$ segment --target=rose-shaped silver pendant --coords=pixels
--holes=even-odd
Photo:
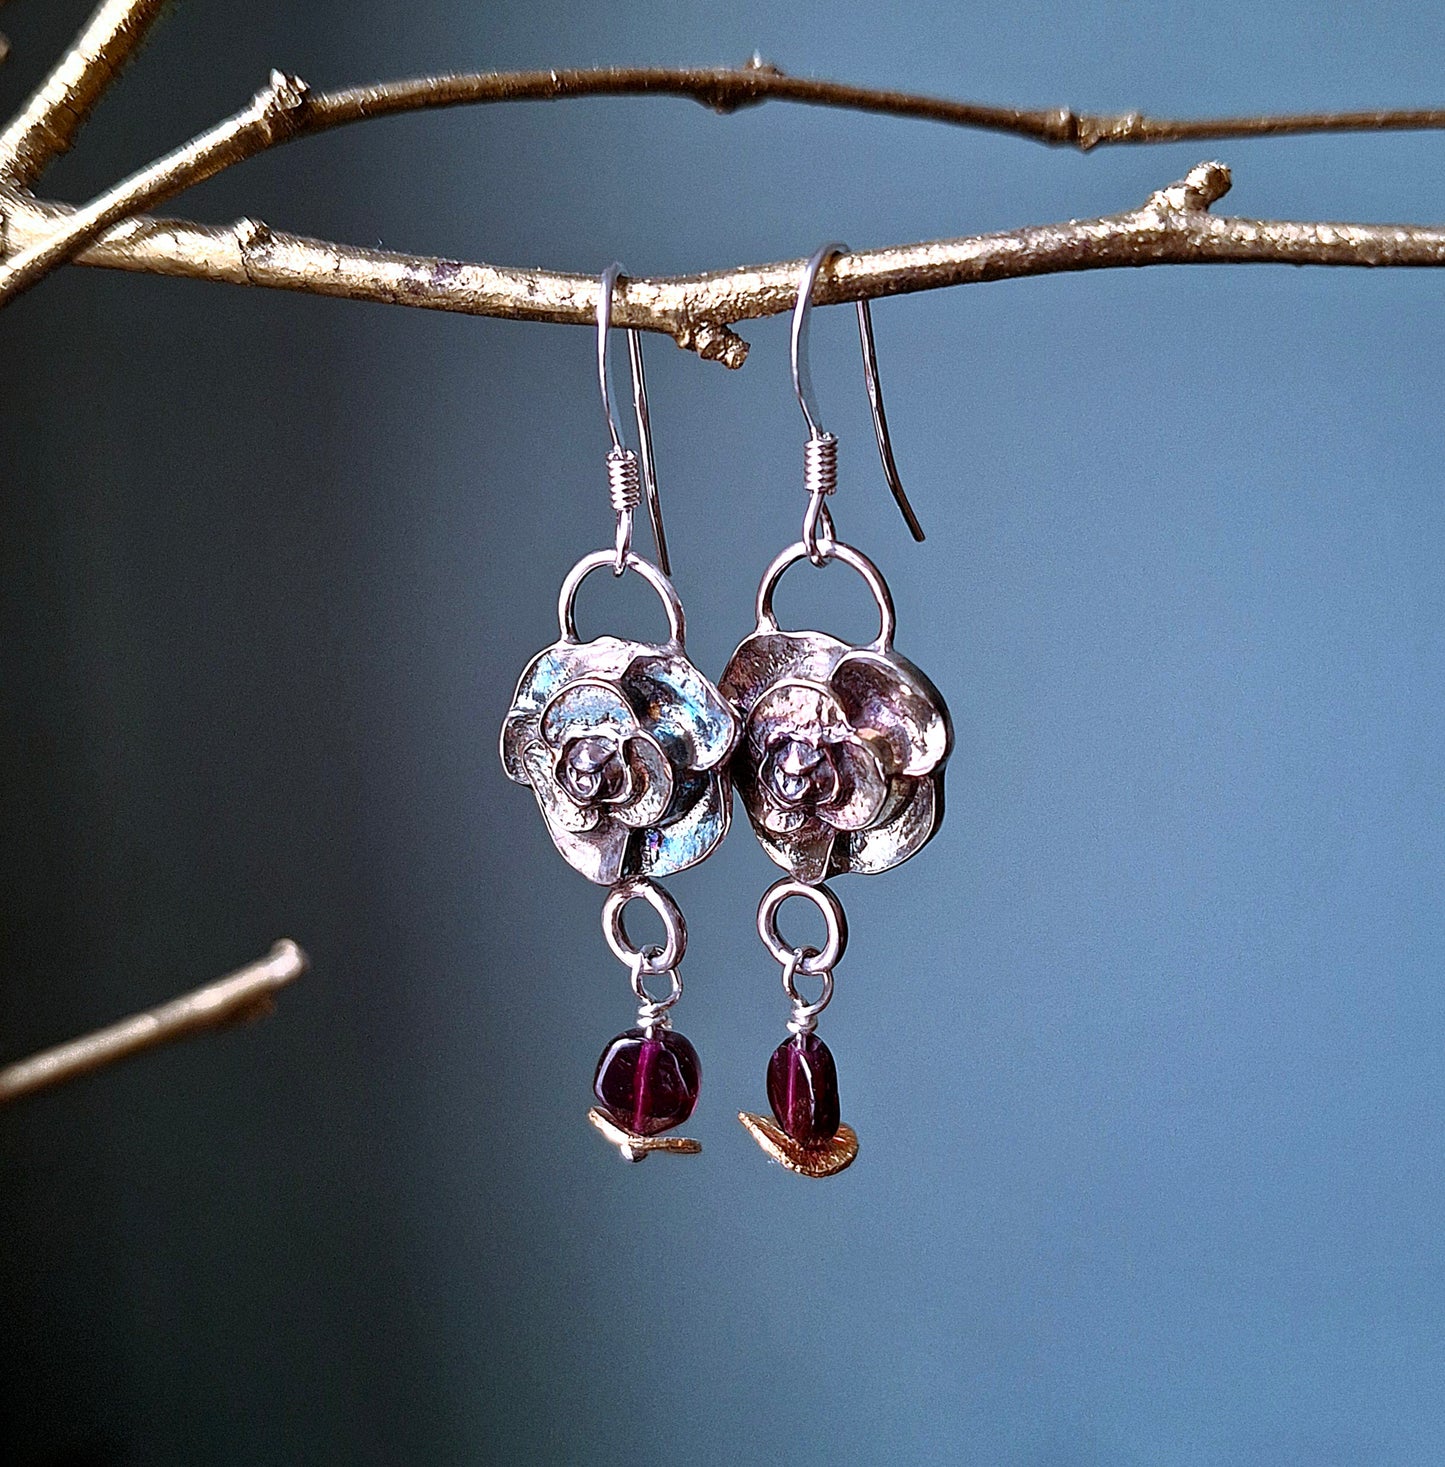
[[[856,647],[819,631],[781,631],[772,608],[774,589],[784,571],[810,553],[801,541],[784,550],[765,571],[757,596],[757,626],[735,651],[718,685],[744,722],[732,774],[757,836],[771,859],[799,880],[813,885],[835,874],[884,872],[916,853],[935,834],[943,815],[942,771],[953,741],[949,716],[941,694],[919,670],[894,651],[895,612],[886,580],[866,555],[840,542],[828,541],[825,553],[860,573],[880,609],[880,633],[874,642]]]
[[[668,618],[670,635],[665,643],[641,643],[604,635],[583,644],[576,632],[574,601],[581,582],[591,571],[617,565],[613,551],[601,551],[580,559],[563,582],[559,603],[560,640],[540,652],[524,671],[502,729],[501,756],[508,777],[532,788],[552,839],[569,864],[593,882],[610,886],[629,876],[663,877],[693,865],[708,855],[727,832],[731,801],[728,762],[738,738],[738,720],[719,692],[686,657],[683,607],[669,579],[653,565],[628,551],[625,566],[641,575],[659,595]]]

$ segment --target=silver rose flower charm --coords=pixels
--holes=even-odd
[[[573,867],[593,882],[610,886],[627,876],[662,877],[687,868],[706,857],[727,832],[731,799],[727,764],[739,734],[735,715],[714,686],[689,661],[684,650],[682,610],[670,581],[652,566],[629,554],[627,565],[647,578],[668,611],[671,635],[666,643],[648,644],[604,636],[583,644],[577,637],[573,608],[577,586],[590,571],[615,562],[612,552],[599,552],[578,562],[562,587],[560,640],[539,653],[524,672],[502,730],[501,755],[507,775],[532,788],[554,844]]]
[[[770,566],[758,594],[757,627],[734,654],[718,685],[743,719],[743,734],[734,762],[734,779],[758,838],[772,860],[803,882],[817,883],[836,873],[881,873],[914,855],[936,832],[943,815],[942,770],[951,747],[951,726],[942,696],[916,667],[893,651],[894,611],[886,583],[871,561],[847,545],[833,543],[829,554],[862,573],[879,605],[881,626],[878,640],[860,648],[818,631],[781,631],[772,611],[772,592],[784,569],[808,553],[801,545],[791,547]]]

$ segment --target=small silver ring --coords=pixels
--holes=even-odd
[[[583,557],[571,568],[563,582],[559,596],[559,621],[562,640],[574,644],[579,641],[575,616],[575,600],[582,581],[595,570],[606,567],[615,571],[616,557],[615,549],[590,553]],[[657,567],[629,550],[625,555],[624,568],[635,571],[651,586],[661,601],[668,620],[670,642],[681,649],[685,640],[685,617],[681,601],[671,581]]]
[[[612,953],[633,971],[634,990],[643,1001],[650,1002],[639,988],[640,978],[661,976],[675,970],[681,963],[687,947],[687,927],[682,911],[667,891],[646,878],[632,877],[613,886],[603,904],[602,923],[604,936]],[[642,900],[657,912],[664,925],[664,944],[660,947],[638,948],[627,935],[624,920],[624,909],[632,900]],[[674,972],[674,980],[680,993],[680,983]]]
[[[757,919],[757,929],[761,940],[772,957],[782,965],[793,964],[793,972],[812,977],[826,977],[831,988],[831,972],[846,951],[848,933],[846,918],[839,898],[825,885],[811,885],[785,877],[767,889],[760,902]],[[825,944],[821,950],[814,951],[789,945],[782,939],[777,926],[778,911],[783,903],[794,896],[804,898],[812,903],[823,916],[826,930]]]
[[[664,998],[656,998],[646,989],[645,980],[648,975],[646,964],[657,949],[650,949],[637,955],[631,961],[631,987],[638,1000],[649,1012],[649,1018],[657,1018],[677,1002],[683,991],[683,984],[676,968],[666,969],[666,975],[670,981],[670,991]]]
[[[870,645],[880,651],[891,651],[896,628],[896,613],[890,590],[881,571],[867,556],[850,545],[832,538],[830,533],[828,538],[819,540],[816,548],[825,562],[836,560],[852,568],[863,578],[874,598],[880,617],[879,635]],[[806,542],[800,540],[784,549],[765,570],[756,597],[756,617],[759,630],[777,631],[779,627],[773,608],[773,599],[777,585],[785,571],[798,561],[812,558],[812,552]],[[831,531],[831,520],[826,524]]]
[[[819,997],[810,1004],[797,991],[795,978],[802,969],[801,964],[816,954],[816,949],[808,947],[791,951],[782,966],[782,986],[793,1007],[791,1022],[798,1032],[811,1032],[817,1018],[829,1004],[833,996],[834,983],[831,969],[812,975],[822,980]]]

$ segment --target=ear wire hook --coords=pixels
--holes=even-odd
[[[643,362],[641,333],[632,327],[627,332],[634,412],[641,450],[640,464],[645,498],[657,553],[658,565],[665,575],[671,576],[670,561],[660,506]]]
[[[634,511],[645,495],[657,550],[659,568],[669,577],[671,572],[661,514],[650,425],[640,335],[633,327],[627,330],[634,411],[642,457],[623,444],[610,396],[608,357],[613,295],[623,267],[616,261],[601,274],[598,303],[597,370],[604,413],[612,446],[606,457],[610,499],[617,518],[614,575],[623,575],[631,549]]]
[[[805,489],[810,496],[801,535],[811,561],[820,567],[827,562],[835,532],[826,501],[836,490],[837,464],[837,437],[822,428],[816,406],[807,347],[810,312],[818,274],[825,262],[847,250],[842,242],[825,243],[810,257],[802,273],[792,318],[791,341],[791,368],[795,392],[810,433],[805,446]],[[860,299],[856,306],[865,380],[880,458],[890,491],[915,541],[923,542],[924,532],[902,486],[893,452],[885,413],[868,300]]]

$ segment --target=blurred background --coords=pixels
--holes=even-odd
[[[678,1024],[703,1054],[702,1158],[625,1167],[584,1122],[595,1055],[634,1010],[597,925],[601,893],[565,868],[494,748],[518,670],[555,632],[555,589],[569,564],[610,537],[590,333],[79,269],[49,279],[0,321],[0,806],[5,828],[0,1054],[14,1058],[219,975],[293,935],[315,964],[266,1024],[190,1042],[0,1112],[0,1445],[13,1464],[608,1463],[1406,1464],[1445,1456],[1441,921],[1445,706],[1444,275],[1208,267],[1059,277],[886,300],[874,316],[897,453],[930,539],[911,544],[877,473],[850,310],[816,315],[812,358],[825,420],[844,440],[838,524],[885,568],[899,603],[899,647],[940,684],[957,721],[946,826],[920,858],[881,879],[840,881],[854,935],[824,1027],[863,1151],[849,1173],[814,1184],[772,1167],[740,1128],[788,1013],[752,918],[773,871],[741,819],[716,857],[672,883],[693,928]],[[464,259],[655,275],[800,256],[829,237],[868,247],[1122,210],[1211,155],[1236,169],[1226,211],[1252,216],[1423,221],[1441,217],[1441,136],[1319,138],[1076,153],[920,123],[772,105],[726,117],[658,98],[489,107],[383,121],[286,146],[193,191],[173,211]],[[1203,114],[1439,104],[1445,17],[1435,6],[1082,1],[1068,6],[789,4],[190,3],[178,6],[41,191],[79,201],[243,103],[275,65],[325,87],[443,69],[772,61],[786,70],[1006,104]],[[695,660],[715,675],[749,625],[757,573],[797,528],[801,438],[781,319],[744,325],[753,353],[740,373],[646,342],[663,499]],[[0,102],[10,112],[90,11],[86,0],[9,5]],[[872,610],[851,577],[802,570],[784,584],[784,617],[867,634]],[[582,630],[660,625],[644,590],[589,582]]]

